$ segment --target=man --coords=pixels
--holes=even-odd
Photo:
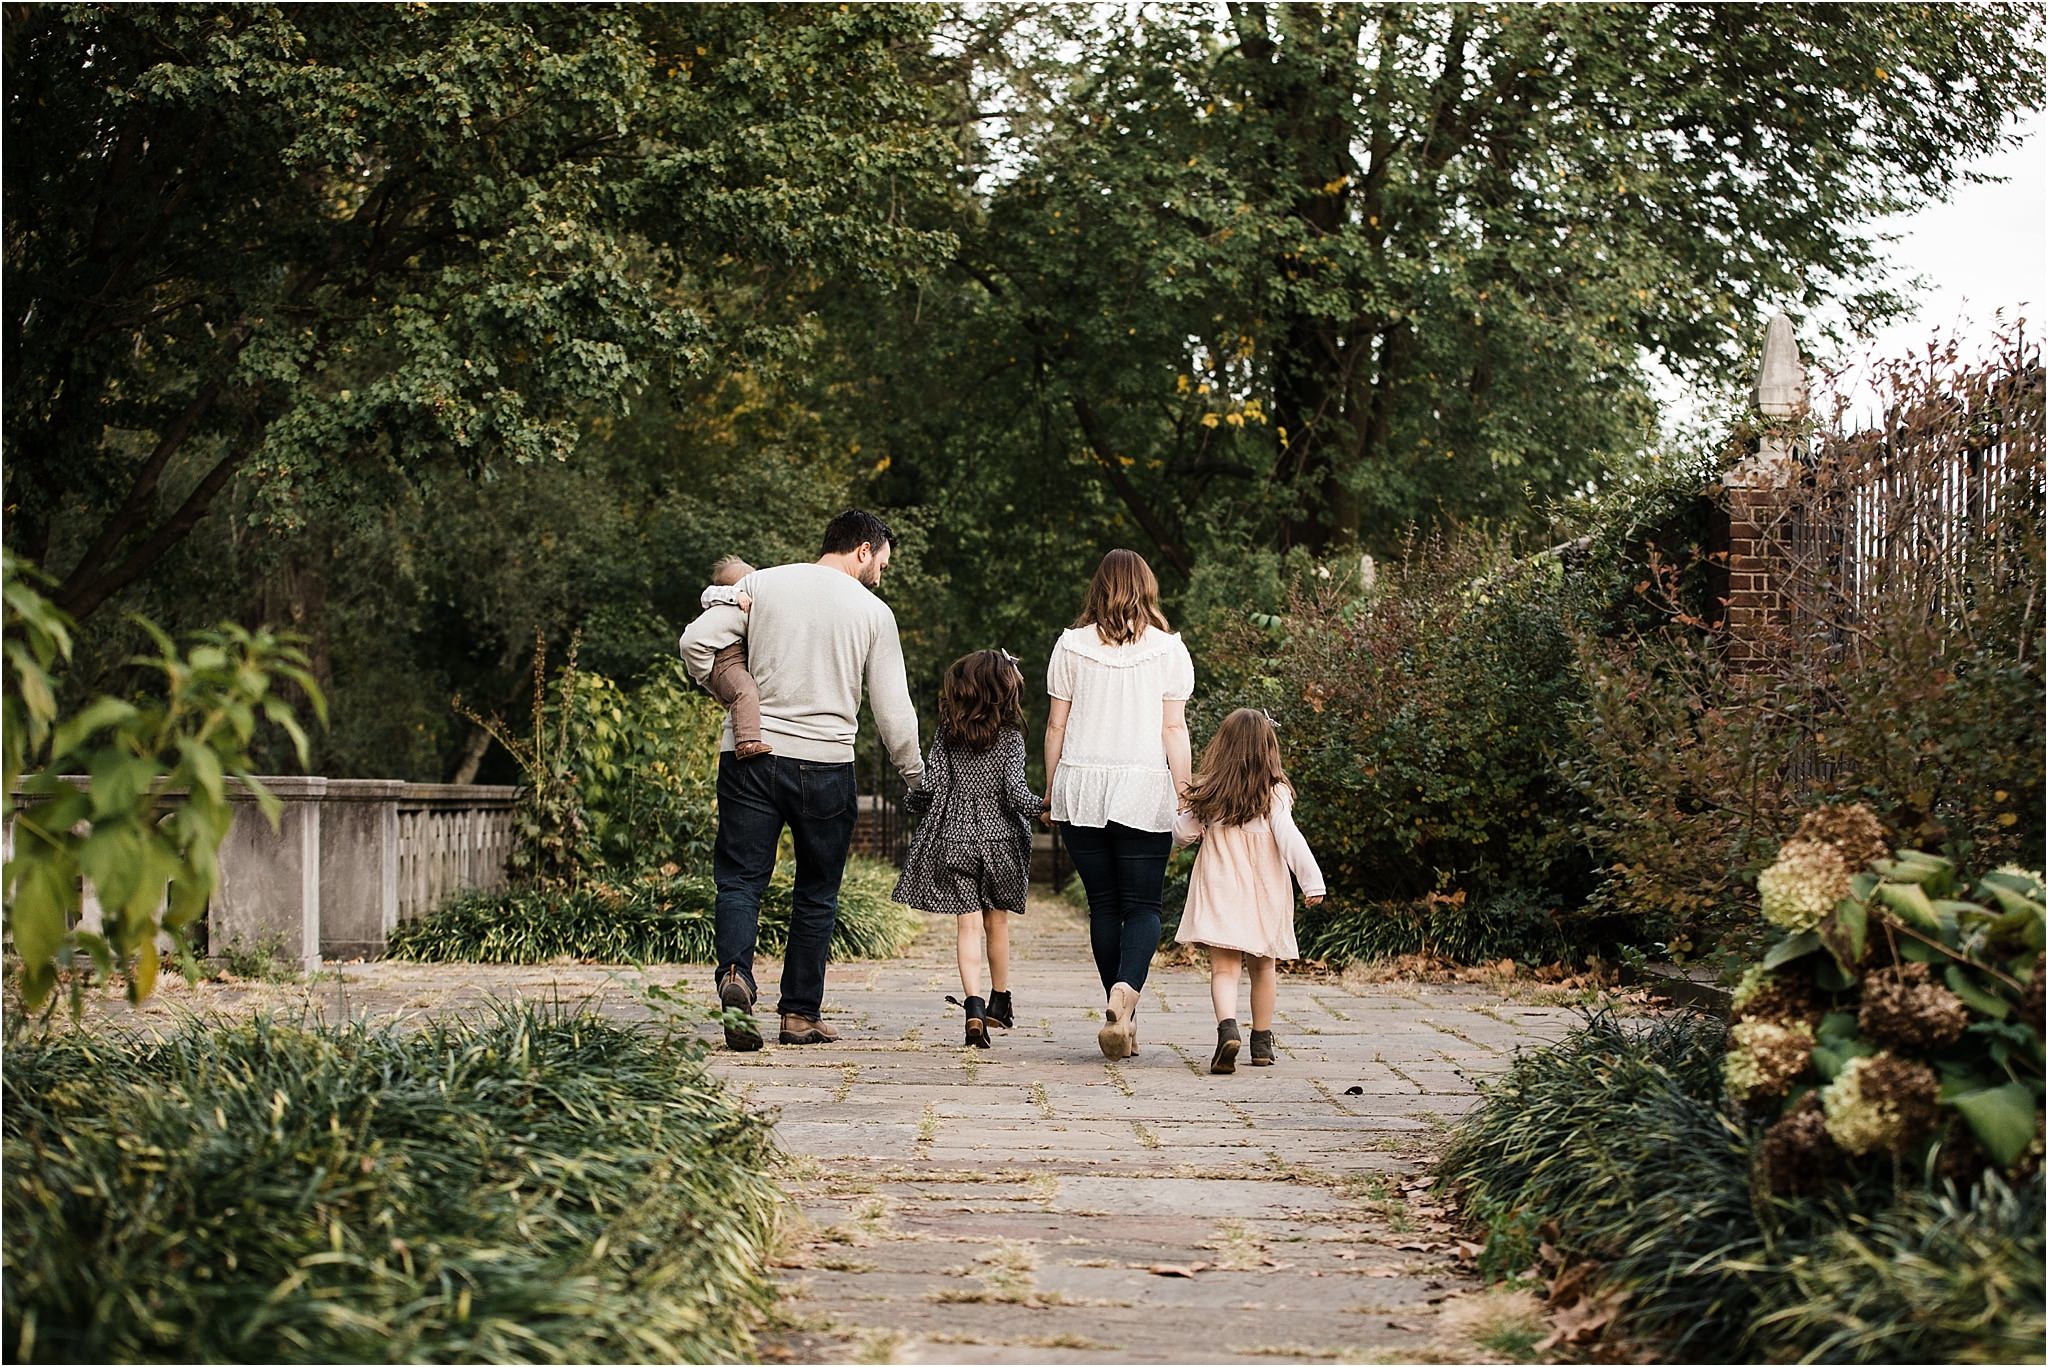
[[[893,532],[874,514],[848,509],[828,523],[819,560],[753,571],[735,586],[744,606],[712,606],[690,624],[679,641],[686,667],[701,684],[709,677],[717,651],[744,638],[760,701],[761,728],[772,752],[740,760],[729,719],[722,739],[717,785],[718,823],[714,853],[717,982],[721,1005],[752,1013],[757,991],[753,977],[761,897],[772,875],[782,828],[791,830],[796,854],[792,920],[780,986],[780,1043],[807,1044],[834,1041],[838,1034],[820,1020],[826,964],[857,813],[854,744],[863,683],[891,761],[914,788],[922,770],[917,720],[908,690],[897,628],[892,611],[874,594],[895,546]],[[729,1049],[754,1051],[763,1043],[758,1029],[734,1026],[724,1033]]]

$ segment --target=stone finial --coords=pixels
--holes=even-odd
[[[1795,417],[1807,409],[1808,397],[1806,371],[1799,354],[1794,326],[1786,314],[1780,311],[1770,319],[1766,330],[1759,376],[1752,392],[1755,405],[1762,414],[1771,417]]]

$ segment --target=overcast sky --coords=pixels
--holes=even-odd
[[[1919,304],[1914,316],[1888,325],[1843,357],[1827,355],[1816,335],[1801,335],[1802,348],[1826,362],[1852,361],[1860,355],[1896,358],[1924,348],[1935,329],[1962,334],[1967,350],[1991,336],[1999,313],[2027,318],[2029,335],[2039,337],[2048,321],[2041,304],[2048,299],[2048,143],[2041,116],[2035,114],[2016,127],[2024,142],[1974,163],[1975,168],[2004,178],[2003,182],[1959,186],[1950,200],[1880,224],[1882,231],[1901,235],[1890,251],[1901,278],[1924,277],[1925,288],[1912,294]],[[1695,409],[1693,397],[1675,386],[1663,387],[1667,431]],[[1757,319],[1756,334],[1760,344],[1764,319]]]

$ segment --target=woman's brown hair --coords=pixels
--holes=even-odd
[[[1188,810],[1205,825],[1224,826],[1243,825],[1270,814],[1273,789],[1288,782],[1282,763],[1276,728],[1270,718],[1258,709],[1240,708],[1226,716],[1203,752],[1190,786],[1187,801]]]
[[[1022,676],[1013,657],[1000,650],[982,650],[959,658],[948,669],[942,681],[939,708],[941,725],[951,741],[973,751],[985,751],[995,745],[1004,726],[1022,729]]]
[[[1159,606],[1159,585],[1153,570],[1141,555],[1128,549],[1113,549],[1105,555],[1091,579],[1084,607],[1074,626],[1093,625],[1104,644],[1119,645],[1138,640],[1149,625],[1166,632],[1169,625]]]

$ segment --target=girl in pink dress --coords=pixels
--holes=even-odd
[[[1293,923],[1295,881],[1309,906],[1320,903],[1327,890],[1313,854],[1292,818],[1293,793],[1283,770],[1275,723],[1262,711],[1242,707],[1225,718],[1207,747],[1175,824],[1175,838],[1186,845],[1201,841],[1176,939],[1206,947],[1210,959],[1212,999],[1218,1023],[1211,1073],[1232,1074],[1241,1042],[1236,1010],[1240,972],[1249,957],[1252,1013],[1251,1064],[1264,1067],[1274,1063],[1272,1025],[1277,993],[1277,960],[1299,958]]]

